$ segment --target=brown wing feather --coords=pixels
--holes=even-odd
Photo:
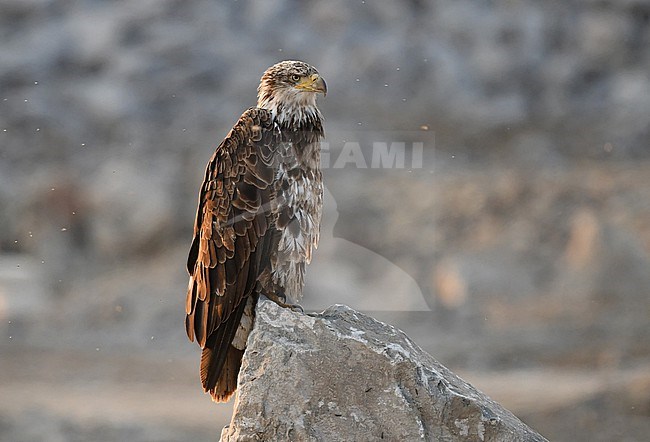
[[[223,371],[231,371],[240,362],[234,360],[237,352],[231,344],[242,316],[246,298],[252,295],[263,264],[261,249],[269,241],[268,226],[272,224],[270,205],[273,189],[271,184],[275,169],[273,152],[276,144],[270,113],[262,109],[252,108],[245,112],[224,140],[217,148],[207,167],[200,193],[193,240],[188,259],[187,266],[190,277],[186,303],[186,331],[190,340],[196,339],[203,350],[201,365],[201,377],[204,389],[210,392],[215,400],[223,400],[230,395],[225,385],[232,385],[232,377],[227,373],[217,392],[215,388]],[[223,370],[225,363],[232,369]]]

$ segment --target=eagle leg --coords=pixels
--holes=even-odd
[[[274,302],[278,305],[284,308],[288,308],[292,310],[297,312],[304,313],[304,309],[298,304],[290,304],[286,302],[286,295],[280,292],[281,293],[264,293],[265,296],[270,300]]]

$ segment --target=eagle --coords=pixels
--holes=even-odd
[[[215,151],[208,164],[200,190],[193,237],[187,262],[189,283],[186,300],[186,332],[190,341],[196,340],[201,349],[200,378],[204,390],[216,402],[226,402],[237,389],[237,379],[248,336],[253,326],[257,300],[261,294],[283,307],[298,309],[304,283],[305,268],[318,244],[322,209],[323,187],[320,165],[320,141],[324,135],[321,114],[316,105],[317,93],[327,93],[326,83],[314,67],[302,61],[283,61],[268,68],[260,79],[257,106],[246,110]]]

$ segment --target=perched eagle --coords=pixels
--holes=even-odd
[[[191,342],[196,339],[201,348],[200,378],[204,389],[217,402],[227,401],[236,390],[238,374],[247,339],[253,325],[255,306],[260,293],[284,307],[296,307],[303,289],[305,267],[318,243],[322,208],[323,187],[320,166],[320,141],[323,136],[322,117],[316,106],[316,93],[326,93],[326,83],[314,67],[299,61],[283,61],[271,67],[263,74],[258,90],[257,106],[246,110],[216,150],[208,164],[200,191],[193,239],[186,266],[190,275],[186,304],[186,331]]]

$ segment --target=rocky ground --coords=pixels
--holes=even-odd
[[[273,441],[318,439],[367,441],[380,440],[491,442],[546,442],[545,438],[523,423],[510,412],[443,366],[397,329],[343,305],[335,305],[320,313],[300,314],[279,307],[263,297],[256,305],[256,326],[249,338],[240,374],[241,384],[229,427],[223,430],[221,440],[225,442],[252,439]]]
[[[231,409],[211,404],[197,386],[198,349],[184,338],[182,309],[187,277],[183,267],[193,220],[197,190],[207,158],[243,109],[252,105],[260,72],[279,59],[300,58],[315,64],[328,81],[329,93],[321,106],[326,118],[328,165],[324,171],[328,188],[322,243],[309,271],[304,306],[315,311],[342,302],[401,328],[434,357],[502,403],[552,441],[643,440],[650,431],[650,323],[650,129],[647,116],[650,112],[650,7],[646,1],[491,2],[482,6],[473,1],[395,2],[183,1],[0,0],[0,373],[0,440],[207,440],[217,436]],[[405,142],[405,167],[373,168],[374,143]],[[362,160],[337,162],[348,147],[358,147]],[[423,143],[422,161],[413,163],[413,143]]]

